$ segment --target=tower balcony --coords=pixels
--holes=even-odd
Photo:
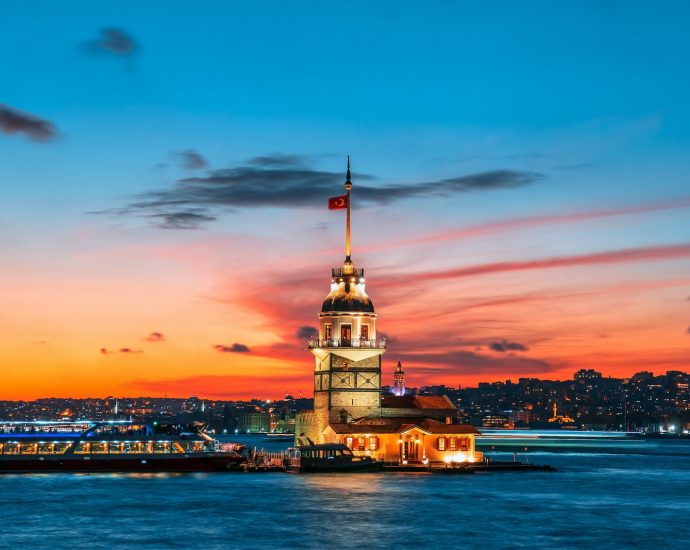
[[[353,338],[349,340],[335,339],[326,339],[310,338],[308,341],[308,349],[327,348],[367,349],[386,349],[386,339],[382,337],[383,338],[371,339]]]
[[[342,267],[340,268],[332,268],[332,278],[354,277],[358,277],[359,278],[364,277],[364,268],[346,267]]]

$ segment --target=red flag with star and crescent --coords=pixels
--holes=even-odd
[[[348,205],[348,198],[347,194],[342,196],[332,197],[328,199],[328,209],[331,210],[346,209]]]

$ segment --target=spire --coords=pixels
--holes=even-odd
[[[347,193],[347,211],[346,234],[346,256],[345,263],[351,263],[351,225],[350,204],[351,200],[350,193],[352,187],[350,169],[350,158],[348,154],[347,161],[347,166],[346,181],[344,185]]]

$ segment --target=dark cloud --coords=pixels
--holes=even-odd
[[[123,347],[125,348],[121,348],[117,351],[120,353],[128,354],[133,353],[143,353],[143,351],[141,350],[136,350],[131,348]]]
[[[124,347],[117,350],[109,350],[106,348],[101,348],[99,352],[103,355],[109,355],[117,353],[128,354],[139,354],[144,352],[141,350],[136,350],[128,347]]]
[[[277,153],[272,153],[274,154],[253,157],[248,160],[247,164],[259,166],[272,167],[299,166],[304,164],[309,159],[302,155],[294,155],[296,154],[289,155]]]
[[[296,333],[296,337],[301,340],[305,340],[312,337],[316,337],[319,331],[315,327],[309,326],[302,326],[298,328]]]
[[[17,110],[7,105],[0,103],[0,131],[9,134],[23,134],[35,141],[49,141],[57,137],[57,132],[54,126],[51,122]]]
[[[138,49],[138,45],[126,31],[116,28],[105,28],[101,30],[98,38],[92,41],[86,43],[87,50],[96,53],[105,53],[123,57],[131,56],[135,54]]]
[[[128,205],[108,213],[130,214],[161,217],[167,221],[161,227],[180,228],[198,227],[203,220],[196,218],[192,224],[178,223],[175,217],[168,221],[168,215],[189,211],[212,218],[212,213],[219,208],[233,209],[267,207],[297,208],[314,207],[324,207],[328,197],[338,192],[338,185],[343,179],[343,173],[324,171],[308,165],[307,157],[274,154],[269,156],[255,157],[236,167],[214,170],[202,177],[190,177],[179,180],[169,189],[148,192],[140,195]],[[526,186],[540,179],[542,175],[532,172],[505,170],[494,170],[427,182],[374,186],[367,183],[375,179],[372,175],[353,173],[354,192],[357,206],[371,204],[387,204],[406,199],[434,196],[448,196],[459,193],[515,188]]]
[[[145,341],[152,342],[162,342],[166,340],[165,336],[162,333],[158,332],[153,332],[144,338]]]
[[[166,229],[197,229],[207,222],[216,221],[216,217],[201,213],[197,210],[195,211],[175,211],[160,213],[150,214],[149,218],[159,219],[158,227]]]
[[[513,356],[493,357],[469,351],[463,351],[459,350],[442,353],[423,353],[397,354],[402,361],[414,364],[414,372],[420,372],[464,375],[483,373],[489,375],[509,373],[516,374],[547,373],[562,368],[562,365],[555,365],[540,359]],[[416,366],[421,363],[427,366]]]
[[[246,353],[251,351],[249,347],[243,344],[239,343],[234,343],[230,346],[217,344],[213,346],[216,351],[223,353]]]
[[[203,169],[208,167],[208,163],[206,159],[198,152],[190,149],[190,150],[181,151],[177,155],[182,167],[188,170],[198,170]]]
[[[501,340],[503,341],[493,342],[489,345],[490,349],[497,352],[518,351],[527,351],[529,348],[526,346],[517,342],[513,342],[505,340]]]

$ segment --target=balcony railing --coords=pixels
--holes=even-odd
[[[386,338],[371,339],[353,338],[349,340],[337,339],[324,339],[310,338],[308,341],[308,346],[310,349],[317,348],[357,348],[380,349],[386,349]]]
[[[332,268],[332,277],[336,278],[347,277],[364,277],[364,268],[353,268],[349,270],[343,268]]]

